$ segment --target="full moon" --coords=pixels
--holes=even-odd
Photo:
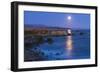
[[[68,16],[67,19],[70,20],[71,20],[71,16]]]

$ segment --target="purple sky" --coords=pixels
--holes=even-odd
[[[28,11],[24,11],[24,24],[27,25],[36,25],[37,24],[41,26],[43,25],[48,26],[61,27],[68,28],[69,27],[75,29],[90,29],[90,14],[86,14],[72,13],[63,13],[49,12],[40,12]],[[71,20],[68,20],[68,16],[71,16]]]

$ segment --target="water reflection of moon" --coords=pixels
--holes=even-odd
[[[72,54],[73,45],[72,44],[72,36],[67,36],[66,47],[67,52],[67,56],[71,56]]]

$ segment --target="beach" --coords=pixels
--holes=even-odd
[[[86,59],[90,58],[90,31],[88,30],[73,30],[72,33],[73,31],[72,35],[53,36],[35,37],[34,35],[31,37],[34,37],[30,39],[30,43],[28,43],[24,42],[24,60],[25,62],[34,61],[45,61],[60,60],[66,60],[81,59]],[[26,40],[25,38],[24,41]]]

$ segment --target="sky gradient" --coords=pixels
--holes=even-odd
[[[64,13],[50,12],[40,12],[28,11],[24,11],[24,24],[27,25],[38,25],[43,26],[43,25],[47,26],[58,27],[70,28],[75,29],[90,29],[90,14],[86,14],[72,13]],[[68,20],[68,16],[71,16],[71,20]]]

